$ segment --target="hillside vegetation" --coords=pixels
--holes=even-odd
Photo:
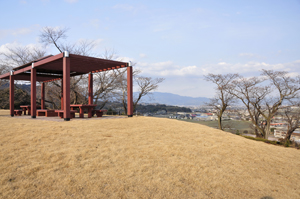
[[[0,111],[0,198],[265,198],[299,198],[300,192],[300,150],[275,146],[251,140],[202,125],[175,120],[146,117],[121,118],[117,119],[94,119],[86,120],[74,119],[68,122],[43,121],[18,117],[10,118],[7,110]]]

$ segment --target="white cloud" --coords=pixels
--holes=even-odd
[[[300,73],[300,60],[295,61],[287,63],[283,63],[271,64],[263,62],[248,62],[243,64],[241,63],[236,63],[234,64],[223,62],[198,66],[196,65],[185,66],[181,66],[177,65],[171,61],[153,63],[139,62],[135,62],[137,63],[135,67],[139,68],[143,73],[151,75],[167,77],[168,76],[201,76],[205,75],[209,73],[220,74],[233,73],[237,73],[247,75],[247,73],[251,73],[255,72],[260,73],[262,69],[271,70],[278,70],[290,72],[293,75]]]
[[[36,48],[48,48],[46,47],[41,44],[35,44],[31,43],[26,45],[23,45],[17,42],[12,42],[14,43],[7,43],[0,46],[0,53],[7,53],[9,52],[8,48],[14,49],[20,47],[25,47],[29,50],[32,50]]]
[[[299,76],[300,74],[296,72],[292,72],[287,74],[289,75],[287,76],[294,77]]]
[[[130,57],[119,57],[118,61],[126,62],[130,61],[134,64],[134,68],[142,70],[142,74],[149,75],[165,77],[200,77],[209,73],[217,74],[238,73],[246,76],[250,73],[256,73],[260,74],[262,69],[270,70],[287,71],[293,76],[300,74],[300,60],[295,61],[287,63],[283,63],[271,64],[263,62],[258,62],[236,63],[234,64],[225,62],[221,62],[213,64],[199,65],[180,66],[171,61],[157,62],[154,63],[142,62]]]
[[[181,67],[176,65],[171,61],[167,61],[163,62],[151,63],[141,62],[137,62],[136,67],[140,69],[143,73],[148,74],[150,74],[158,76],[178,76],[193,75],[198,70],[197,66],[189,66]]]
[[[70,3],[75,3],[79,0],[65,0],[65,2]]]
[[[21,45],[16,42],[12,42],[14,43],[7,43],[0,46],[0,53],[8,53],[9,52],[8,48],[14,48],[19,46]]]

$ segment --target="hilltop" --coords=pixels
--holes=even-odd
[[[299,198],[300,192],[300,152],[293,148],[286,148],[258,142],[201,125],[176,120],[147,117],[140,117],[112,119],[100,118],[88,119],[74,119],[69,122],[59,122],[28,119],[22,119],[18,117],[10,118],[8,110],[0,110],[0,184],[0,198],[7,198],[265,198]]]

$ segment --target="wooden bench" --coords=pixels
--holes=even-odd
[[[22,114],[22,110],[17,109],[15,110],[14,111],[14,115],[17,116],[21,116]]]
[[[104,112],[107,112],[107,110],[93,110],[92,116],[94,116],[96,113],[97,117],[102,117],[102,116]]]
[[[40,110],[36,110],[37,114],[37,116],[44,116],[49,117],[58,116],[58,113],[55,112],[55,110],[41,109]]]
[[[58,115],[60,118],[64,118],[64,110],[55,110],[55,113],[58,113]],[[75,118],[75,113],[77,113],[77,110],[70,110],[70,119]]]

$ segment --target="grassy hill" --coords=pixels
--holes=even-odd
[[[300,151],[293,148],[285,148],[251,140],[202,125],[175,120],[147,117],[139,117],[115,119],[100,119],[84,120],[74,119],[69,122],[39,121],[32,119],[10,118],[8,110],[0,110],[0,198],[299,198],[300,192]]]

